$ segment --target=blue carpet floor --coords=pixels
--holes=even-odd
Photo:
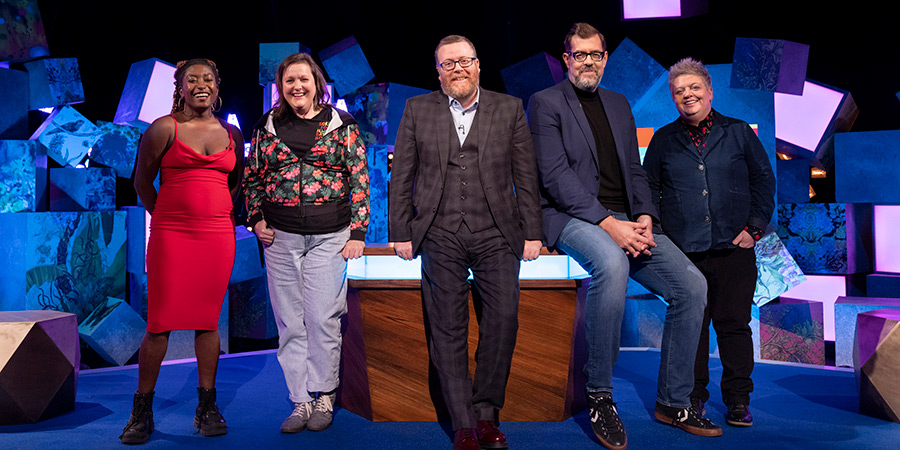
[[[652,420],[659,355],[658,351],[622,350],[614,376],[617,407],[628,432],[630,449],[673,448],[765,448],[769,449],[792,448],[814,449],[839,448],[900,448],[900,425],[859,414],[853,372],[779,364],[758,363],[754,373],[756,387],[751,406],[756,425],[742,429],[724,425],[725,408],[718,397],[718,385],[712,386],[713,398],[707,407],[707,416],[724,427],[723,437],[700,438]],[[374,423],[338,407],[332,427],[322,432],[306,431],[296,435],[281,435],[279,425],[291,409],[282,375],[274,353],[264,352],[224,358],[220,361],[218,380],[219,405],[229,424],[228,435],[206,439],[193,431],[192,420],[196,403],[196,363],[190,362],[167,365],[162,369],[154,407],[157,428],[145,449],[182,447],[221,448],[404,449],[449,449],[452,441],[443,427],[435,422]],[[137,368],[131,367],[85,371],[79,377],[76,411],[33,425],[0,426],[0,449],[91,448],[124,448],[117,439],[130,413],[132,395],[137,385]],[[585,411],[564,422],[503,422],[501,427],[514,449],[600,449],[591,432]],[[722,375],[718,360],[712,358],[711,377],[716,380]]]

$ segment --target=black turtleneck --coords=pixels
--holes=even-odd
[[[573,85],[573,87],[585,114],[591,129],[596,146],[596,158],[599,165],[599,183],[598,200],[608,210],[619,212],[627,212],[621,169],[614,140],[607,116],[598,93],[581,90]]]

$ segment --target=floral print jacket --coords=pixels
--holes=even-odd
[[[268,112],[254,132],[250,152],[245,164],[244,187],[250,226],[262,219],[262,201],[285,206],[295,206],[302,203],[308,205],[322,205],[333,202],[351,202],[350,230],[352,239],[363,240],[369,221],[369,185],[365,144],[361,140],[358,126],[352,116],[331,107],[331,120],[322,123],[316,134],[317,142],[301,161],[288,146],[281,141],[275,132],[272,111]]]

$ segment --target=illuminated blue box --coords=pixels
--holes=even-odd
[[[139,128],[143,132],[156,119],[170,113],[173,100],[175,66],[155,57],[132,64],[128,74],[121,98],[116,111],[114,122],[118,124],[128,124]]]
[[[110,298],[105,302],[99,304],[94,310],[79,326],[79,336],[105,360],[110,363],[120,366],[128,362],[140,347],[141,342],[146,329],[146,322],[122,299]]]
[[[334,86],[338,96],[343,96],[361,87],[374,78],[374,74],[360,46],[355,37],[351,36],[321,51],[319,55],[325,70],[334,82]]]
[[[146,274],[146,244],[148,236],[149,215],[147,213],[145,208],[138,206],[127,206],[120,209],[126,214],[127,252],[127,272],[137,274]]]
[[[0,139],[12,139],[19,140],[29,138],[29,128],[28,119],[29,105],[28,74],[23,71],[0,68],[0,92],[4,93],[0,97]]]
[[[267,277],[264,272],[262,276],[229,285],[229,300],[230,310],[229,333],[231,337],[257,339],[270,339],[278,336],[277,327],[268,294]]]
[[[805,204],[778,204],[778,236],[805,274],[851,274],[871,271],[872,237],[871,233],[873,217],[872,204],[834,204],[809,203]]]
[[[886,308],[900,308],[900,298],[854,297],[840,296],[836,301],[834,305],[835,339],[835,366],[853,366],[854,339],[856,335],[857,315],[863,312]],[[896,294],[900,297],[900,289]]]
[[[835,197],[837,202],[888,204],[900,204],[900,192],[895,181],[900,179],[900,130],[836,133],[834,137],[834,163]]]
[[[31,138],[38,141],[47,148],[47,154],[61,165],[75,166],[87,155],[89,150],[102,136],[101,130],[71,106],[65,106],[54,111],[35,132]]]
[[[783,160],[779,159],[777,162],[777,203],[781,204],[800,203],[809,203],[810,168],[808,160],[802,159]]]
[[[114,170],[109,168],[50,168],[50,184],[49,188],[50,204],[50,211],[114,211],[116,207],[115,195],[116,191],[116,179]]]
[[[310,53],[310,49],[302,45],[298,42],[290,42],[286,43],[259,43],[259,85],[264,86],[276,82],[277,69],[281,62],[287,57],[296,53]]]
[[[29,109],[34,110],[42,108],[85,102],[85,97],[77,58],[48,58],[26,62],[24,65],[29,75],[29,86],[30,94]]]
[[[552,86],[562,81],[565,77],[559,60],[545,52],[542,52],[500,70],[507,94],[520,98],[526,106],[531,95],[539,91]]]
[[[127,125],[123,125],[102,121],[97,121],[96,125],[102,134],[101,138],[97,141],[92,150],[90,156],[91,161],[115,169],[117,177],[130,178],[134,170],[134,166],[137,156],[140,141],[142,134],[139,128]]]
[[[634,20],[668,18],[685,18],[708,13],[708,0],[622,0],[622,20]]]
[[[663,85],[668,96],[667,70],[648,54],[626,37],[615,50],[609,52],[608,60],[600,86],[624,95],[633,109],[640,109],[646,95],[659,90]],[[672,100],[668,99],[672,113],[678,115],[671,105]],[[674,116],[666,122],[653,127],[658,128],[672,120]]]
[[[0,311],[18,311],[25,310],[26,276],[28,269],[24,256],[28,245],[27,223],[29,214],[23,213],[0,213],[0,236],[3,236],[3,243],[0,247],[0,261],[4,262],[0,270]]]
[[[137,273],[127,272],[128,292],[128,302],[132,308],[140,317],[145,318],[147,315],[146,307],[147,301],[147,275],[144,273]]]
[[[17,141],[6,141],[0,140],[0,213],[28,211],[35,211],[39,197],[38,174],[37,162],[40,146],[38,142],[29,140]],[[44,190],[42,185],[40,190]]]
[[[731,88],[778,92],[798,95],[803,93],[806,75],[809,51],[809,45],[801,44],[785,40],[748,38],[736,38],[731,81]]]
[[[255,235],[244,226],[238,226],[235,228],[236,246],[234,265],[229,283],[230,285],[262,276],[265,272],[259,249],[259,244]]]

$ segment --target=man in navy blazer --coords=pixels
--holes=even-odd
[[[503,404],[517,332],[520,260],[537,259],[541,246],[541,222],[534,152],[522,102],[517,98],[479,88],[480,65],[473,44],[463,36],[453,35],[440,40],[434,55],[442,90],[408,99],[399,127],[394,152],[390,191],[390,238],[399,257],[408,260],[421,253],[422,269],[422,290],[430,357],[435,367],[454,430],[454,449],[507,448],[508,442],[498,427],[499,412]],[[474,380],[468,369],[468,278],[470,268],[474,277],[475,293],[482,303]]]
[[[654,224],[657,214],[639,157],[634,119],[627,101],[622,95],[598,87],[607,60],[606,41],[594,27],[578,22],[565,37],[563,58],[568,68],[568,79],[533,95],[529,101],[528,116],[538,163],[544,238],[547,245],[563,251],[580,264],[591,276],[585,304],[585,325],[588,359],[584,369],[587,377],[586,394],[594,433],[606,448],[623,449],[627,446],[627,436],[612,399],[612,374],[619,350],[621,325],[629,276],[664,298],[668,305],[662,341],[655,418],[697,435],[721,436],[721,429],[692,409],[689,397],[693,386],[693,364],[707,295],[705,279],[685,256]]]

